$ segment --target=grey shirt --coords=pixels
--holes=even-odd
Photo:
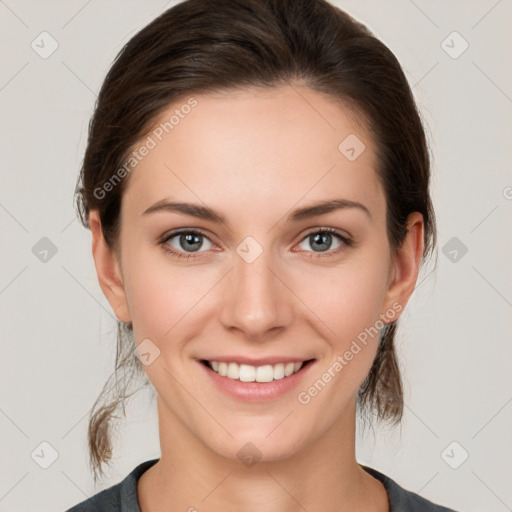
[[[65,512],[141,512],[137,498],[137,483],[141,475],[160,459],[153,459],[140,464],[119,483],[102,491],[73,507]],[[450,509],[437,505],[416,494],[402,488],[392,479],[372,468],[362,465],[363,469],[380,481],[384,486],[388,495],[390,512],[456,512]]]

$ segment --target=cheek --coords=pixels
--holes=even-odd
[[[360,332],[373,325],[379,320],[387,289],[388,262],[374,257],[355,259],[336,269],[328,269],[324,281],[319,275],[313,274],[308,277],[306,282],[302,276],[302,286],[314,292],[310,294],[311,300],[311,307],[325,323],[331,333],[330,337],[337,340],[341,349],[348,340],[358,336]],[[327,284],[319,286],[323,282]]]
[[[209,293],[222,273],[212,265],[190,265],[173,262],[159,246],[139,244],[129,239],[123,245],[123,272],[126,295],[137,342],[145,338],[163,339],[174,329],[180,330],[182,320],[187,325],[194,325],[194,318],[199,319],[200,312],[211,307],[214,300],[223,300],[215,293]],[[366,328],[374,324],[379,318],[386,290],[389,260],[382,248],[386,246],[383,240],[352,251],[336,266],[310,267],[306,272],[304,267],[284,269],[282,276],[307,306],[304,315],[309,316],[308,309],[315,314],[309,319],[317,324],[316,329],[324,333],[327,338],[339,340],[341,350],[346,341],[355,337]],[[318,322],[325,324],[322,330]]]
[[[383,325],[381,318],[381,309],[386,288],[386,266],[377,264],[364,270],[348,266],[338,272],[336,278],[329,279],[329,286],[321,292],[318,288],[314,298],[314,308],[323,323],[328,326],[329,334],[330,353],[321,362],[316,373],[302,388],[297,396],[297,400],[306,413],[316,419],[318,430],[326,429],[336,421],[341,411],[346,408],[369,373],[377,351],[380,331]]]
[[[329,277],[323,281],[327,284],[322,288],[317,285],[321,280],[318,275],[308,277],[307,287],[314,291],[311,307],[329,330],[323,330],[330,345],[330,354],[322,363],[315,380],[310,383],[319,382],[318,389],[312,389],[313,396],[306,390],[305,400],[314,401],[317,407],[330,403],[333,407],[333,415],[344,408],[350,398],[357,390],[368,374],[376,354],[381,330],[384,324],[382,318],[384,299],[386,294],[390,259],[375,247],[370,250],[360,251],[355,258],[347,258],[346,263],[337,269],[326,269]],[[321,393],[321,398],[313,398],[315,392]],[[327,389],[323,391],[324,384]]]
[[[160,247],[139,245],[127,242],[123,250],[123,273],[125,277],[125,288],[127,301],[133,325],[136,343],[148,338],[155,342],[161,349],[171,347],[173,352],[178,353],[185,342],[186,332],[198,324],[200,317],[211,304],[215,296],[212,289],[219,278],[218,270],[208,265],[188,265],[171,260]]]

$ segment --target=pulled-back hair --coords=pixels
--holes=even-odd
[[[118,169],[122,168],[135,144],[145,135],[162,112],[171,104],[195,94],[256,87],[272,88],[295,82],[327,95],[349,108],[371,132],[378,162],[377,173],[386,195],[386,228],[391,249],[395,252],[406,236],[408,214],[420,211],[424,221],[424,260],[433,250],[436,243],[435,217],[429,192],[430,160],[424,128],[410,88],[399,63],[391,51],[362,24],[324,0],[187,0],[170,8],[135,35],[120,51],[103,83],[89,127],[89,136],[75,195],[77,212],[83,225],[89,228],[88,217],[91,210],[99,211],[103,235],[110,248],[117,250],[120,230],[120,205],[129,175],[107,190],[104,186]],[[88,435],[91,465],[95,479],[112,457],[112,427],[116,412],[135,391],[129,389],[142,378],[149,384],[142,366],[135,354],[132,324],[119,321],[115,370],[90,412]],[[396,321],[383,326],[373,366],[358,392],[357,402],[359,413],[398,423],[403,414],[403,391],[394,344],[397,325]]]

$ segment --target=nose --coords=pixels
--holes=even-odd
[[[241,332],[246,339],[253,341],[263,341],[281,332],[291,323],[293,315],[293,303],[294,295],[287,284],[284,275],[284,269],[273,261],[271,251],[264,250],[258,258],[250,263],[235,254],[234,267],[224,280],[220,316],[220,321],[227,330]]]

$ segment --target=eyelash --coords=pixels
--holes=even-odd
[[[322,253],[315,253],[317,256],[310,256],[313,258],[332,257],[342,252],[348,248],[353,246],[354,244],[353,240],[345,236],[339,231],[333,228],[326,227],[324,228],[317,228],[309,232],[303,237],[299,243],[301,243],[312,235],[322,233],[320,234],[327,233],[335,235],[339,238],[342,243],[339,247],[333,250],[329,250]],[[202,231],[198,229],[183,229],[178,231],[174,231],[168,234],[165,234],[159,242],[165,252],[170,254],[175,257],[180,258],[189,259],[197,257],[194,253],[188,253],[180,251],[177,251],[170,247],[168,243],[172,238],[182,234],[198,234],[208,239],[210,238]],[[304,251],[308,253],[312,251]]]

